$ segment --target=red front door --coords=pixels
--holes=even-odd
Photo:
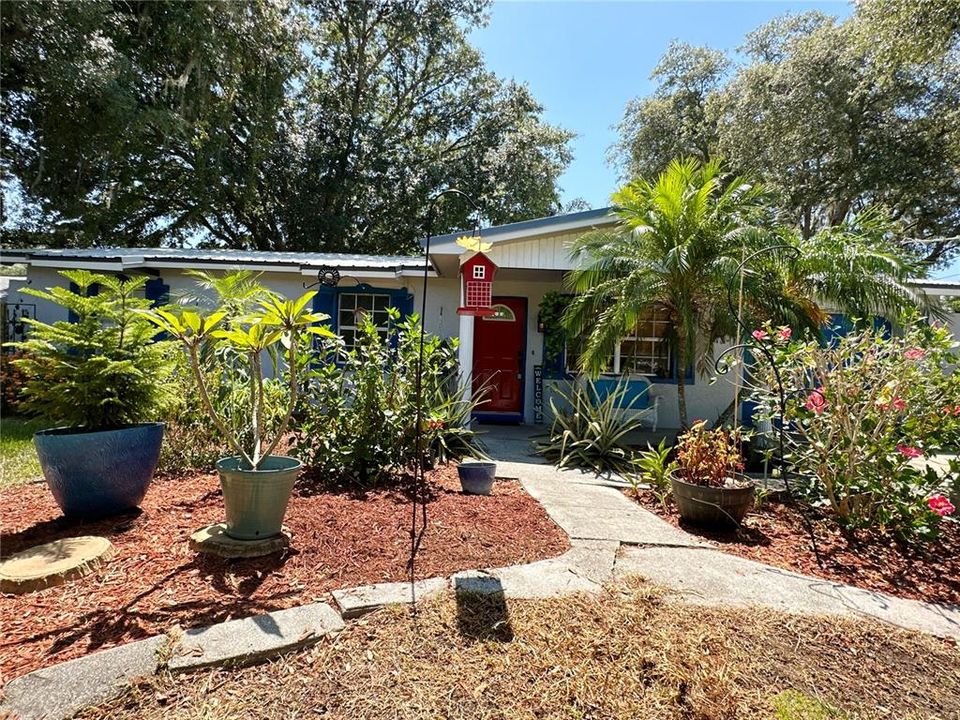
[[[475,393],[483,393],[484,400],[477,408],[478,412],[522,413],[524,357],[527,301],[523,298],[494,297],[492,303],[496,313],[489,317],[476,318],[474,326],[473,373],[473,389]]]

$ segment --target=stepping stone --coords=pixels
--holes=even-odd
[[[218,523],[203,528],[193,533],[190,537],[190,548],[195,551],[230,559],[258,557],[282,551],[289,547],[291,535],[285,528],[278,536],[254,540],[243,540],[232,538],[226,534],[226,523]]]
[[[341,611],[341,616],[345,619],[352,619],[389,605],[412,605],[411,585],[405,581],[397,583],[385,583],[335,590],[331,592]],[[446,578],[432,578],[415,582],[415,591],[417,600],[436,595],[444,591],[447,586]]]
[[[338,632],[344,628],[344,622],[338,613],[327,603],[316,603],[262,615],[224,622],[203,628],[187,630],[174,645],[168,667],[172,672],[221,665],[243,665],[316,643],[324,636]]]
[[[167,641],[167,637],[162,635],[99,652],[80,658],[35,671],[11,681],[3,689],[4,703],[0,708],[0,717],[4,717],[4,711],[10,712],[13,717],[25,720],[58,720],[69,717],[86,707],[106,702],[121,694],[131,679],[153,675],[158,667],[158,655]]]
[[[116,550],[106,538],[95,536],[83,536],[56,540],[15,554],[0,563],[0,593],[22,594],[63,584],[71,580],[91,574],[116,555]]]

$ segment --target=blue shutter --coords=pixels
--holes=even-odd
[[[328,320],[323,323],[335,330],[337,328],[336,311],[336,289],[328,287],[320,287],[313,299],[313,312],[322,313],[330,317]]]
[[[827,323],[822,329],[822,346],[827,347],[836,347],[840,339],[846,336],[855,329],[854,321],[850,317],[843,314],[836,313],[830,315]],[[872,329],[884,338],[892,337],[892,324],[886,318],[879,316],[872,316]]]
[[[74,311],[70,310],[68,312],[68,321],[71,323],[76,323],[79,318]],[[71,282],[69,286],[70,293],[79,294],[79,287],[75,283]]]
[[[835,313],[830,315],[827,323],[822,329],[822,345],[825,347],[836,347],[840,339],[844,337],[850,333],[854,326],[852,321],[848,316],[841,314]]]
[[[390,291],[391,298],[390,303],[400,311],[400,319],[403,320],[414,312],[414,296],[405,289],[407,288],[403,288],[397,291]]]
[[[145,285],[145,298],[151,301],[153,307],[165,305],[169,303],[169,297],[170,289],[169,285],[163,282],[161,277],[149,279]]]

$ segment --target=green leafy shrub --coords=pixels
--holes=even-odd
[[[219,459],[229,454],[229,448],[208,417],[191,370],[180,352],[172,380],[181,392],[174,406],[165,418],[165,441],[162,446],[158,466],[162,472],[181,473],[193,470],[208,469]],[[225,377],[219,373],[209,378],[209,387],[217,387],[216,378]],[[218,388],[213,394],[218,396],[223,394]]]
[[[677,468],[676,460],[669,459],[674,450],[665,443],[667,439],[663,438],[655,449],[651,444],[644,450],[637,453],[635,461],[637,477],[629,476],[628,478],[636,491],[639,482],[644,482],[649,484],[660,502],[665,507],[672,491],[671,475]]]
[[[564,390],[555,390],[562,403],[560,408],[551,396],[550,403],[553,420],[545,440],[537,444],[537,451],[559,467],[575,467],[593,470],[598,473],[611,472],[627,475],[635,472],[637,468],[633,450],[628,444],[628,435],[642,428],[643,418],[622,411],[631,405],[625,398],[629,389],[626,383],[621,382],[601,400],[593,385],[573,382]]]
[[[322,341],[319,353],[310,348],[301,362],[309,368],[297,425],[295,452],[317,471],[315,475],[331,482],[350,481],[369,486],[392,480],[398,471],[416,460],[417,372],[420,333],[418,316],[412,315],[402,322],[396,310],[390,308],[390,328],[382,335],[367,318],[361,323],[354,348],[347,352],[340,338]],[[456,342],[445,342],[429,333],[424,340],[423,370],[422,445],[427,464],[486,454],[476,435],[466,424],[476,402],[464,399],[464,388],[457,383]],[[318,354],[322,361],[314,362]]]
[[[792,476],[801,478],[800,490],[810,502],[835,517],[847,529],[868,528],[893,532],[906,540],[929,540],[936,537],[940,523],[954,511],[945,495],[948,483],[922,460],[955,445],[960,419],[960,377],[944,373],[957,363],[957,343],[945,328],[911,320],[899,336],[888,337],[872,328],[856,329],[830,347],[823,347],[816,341],[791,341],[788,333],[762,331],[754,336],[767,343],[779,366],[787,396],[787,463]],[[760,365],[756,366],[752,398],[760,404],[760,417],[776,419],[778,400],[771,371]]]
[[[27,355],[13,362],[28,378],[24,387],[22,409],[57,424],[94,430],[108,429],[163,417],[175,396],[169,380],[173,364],[171,359],[174,348],[170,342],[155,340],[156,330],[143,314],[152,304],[138,295],[147,281],[146,277],[124,279],[82,270],[71,270],[59,273],[77,287],[77,293],[65,287],[53,287],[43,291],[25,287],[24,292],[64,307],[76,316],[76,322],[60,321],[49,324],[28,318],[31,329],[28,340],[13,344]]]

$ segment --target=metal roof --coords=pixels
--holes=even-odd
[[[239,265],[256,267],[263,270],[295,271],[328,267],[349,270],[375,270],[400,273],[423,270],[424,256],[374,255],[337,253],[286,252],[204,249],[152,248],[70,248],[66,249],[40,249],[6,250],[0,252],[0,262],[7,264],[24,262],[35,266],[115,266],[119,269],[134,269],[138,267],[209,267]]]
[[[546,232],[561,232],[567,229],[573,230],[592,226],[603,220],[613,220],[610,207],[533,219],[489,227],[481,228],[480,234],[484,240],[493,242],[516,239]],[[466,233],[473,233],[471,229],[432,237],[431,242],[432,249],[454,241]],[[420,241],[421,246],[425,246],[426,238]]]

